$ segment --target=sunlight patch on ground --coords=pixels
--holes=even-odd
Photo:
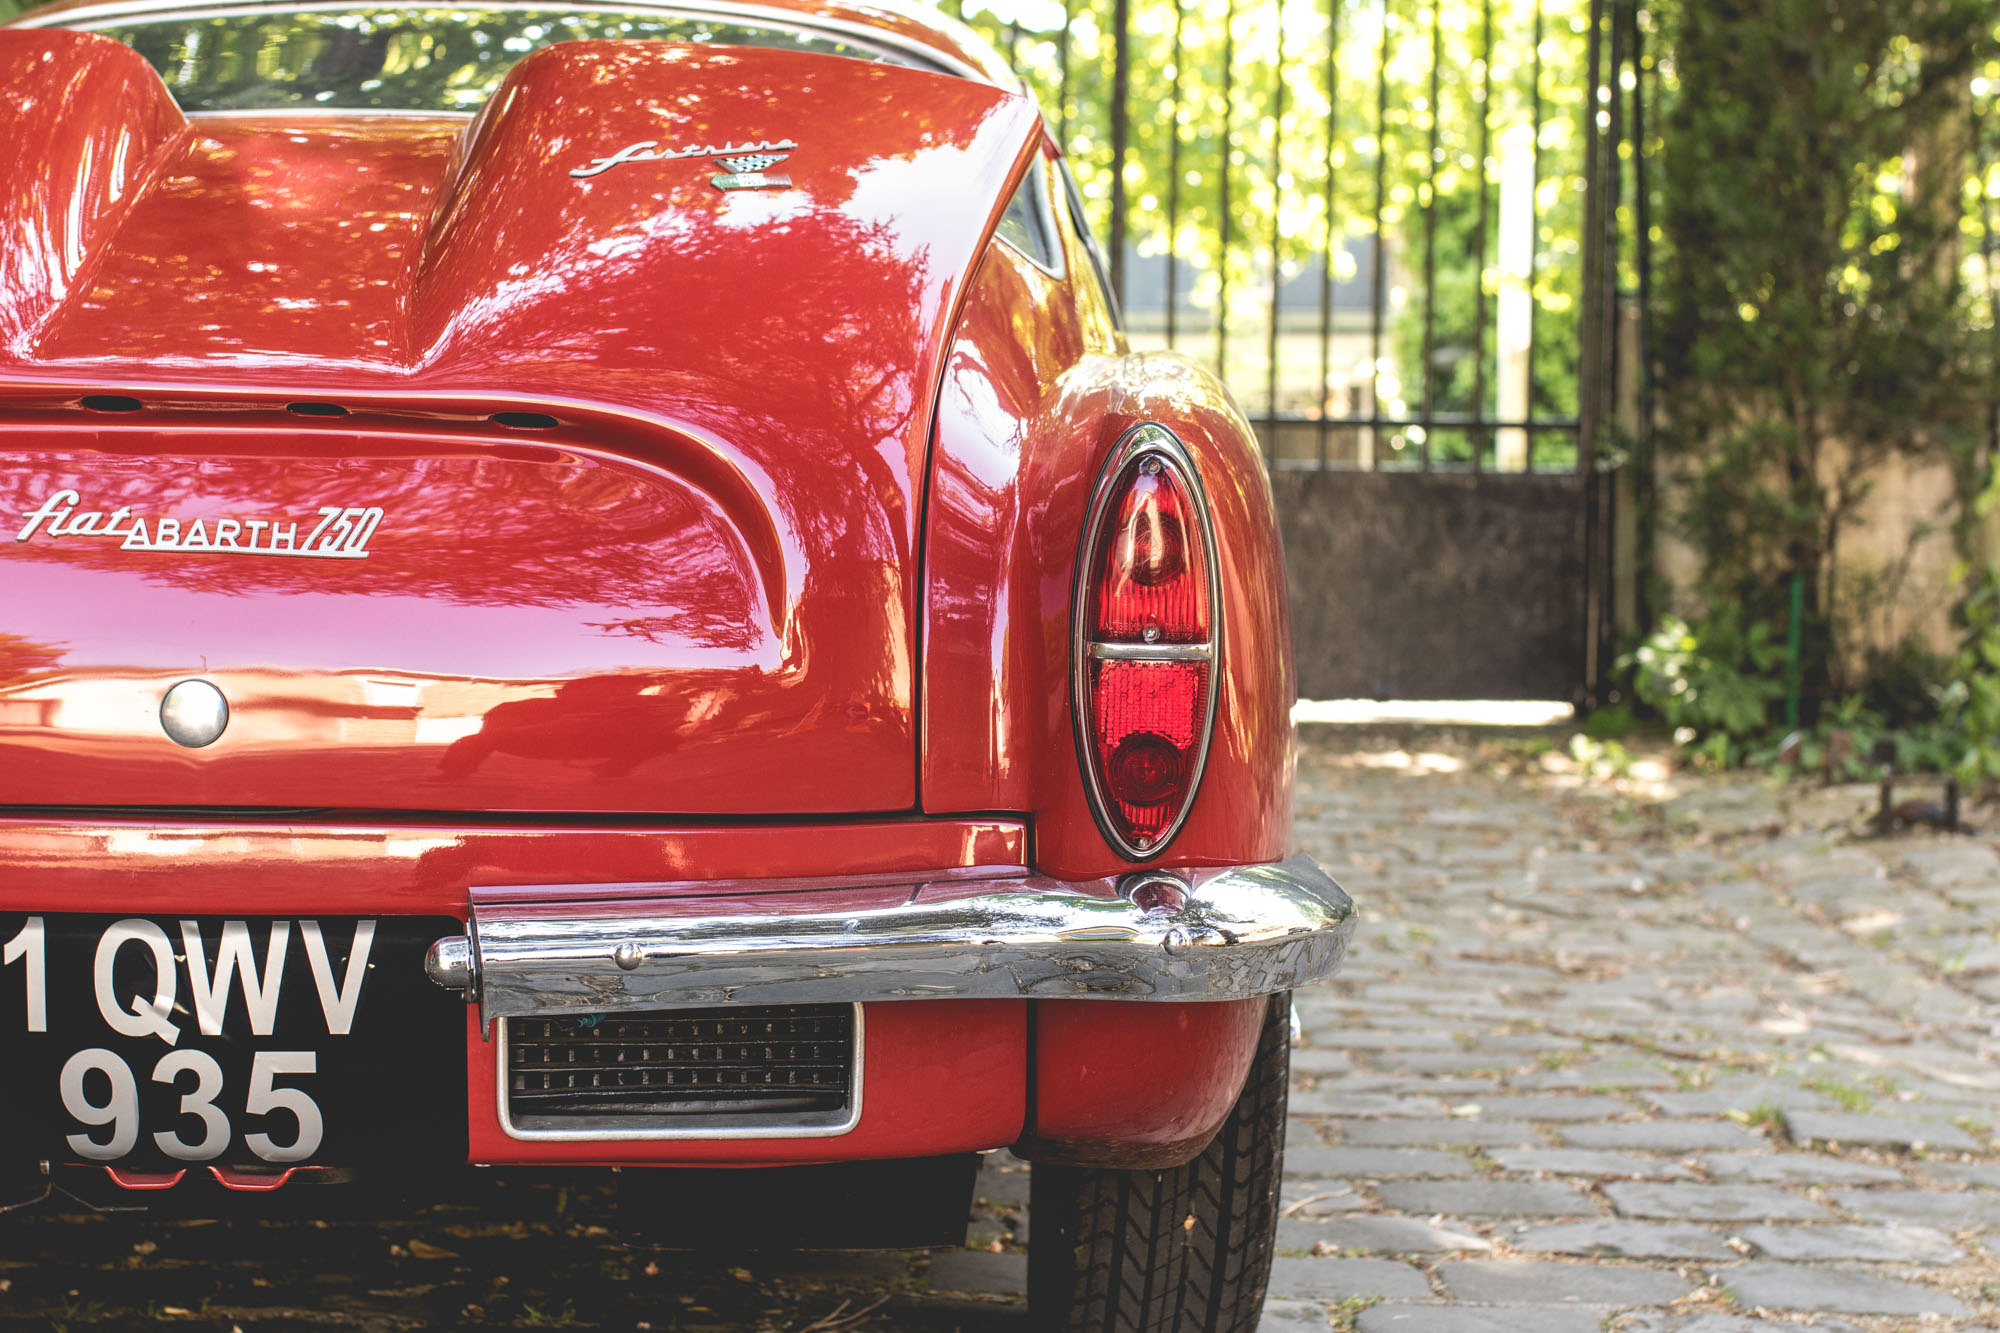
[[[1350,725],[1386,725],[1409,724],[1526,728],[1557,725],[1574,720],[1575,710],[1568,702],[1547,700],[1301,700],[1294,705],[1293,718],[1296,723],[1320,723]]]

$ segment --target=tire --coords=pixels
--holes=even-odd
[[[1029,1293],[1033,1328],[1068,1333],[1254,1333],[1259,1319],[1275,1244],[1288,1086],[1289,994],[1273,995],[1245,1087],[1221,1130],[1205,1152],[1183,1167],[1157,1171],[1130,1171],[1037,1165],[1031,1171]]]

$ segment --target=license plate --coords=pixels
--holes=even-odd
[[[50,913],[0,913],[0,1103],[6,1156],[167,1172],[203,1164],[276,1170],[305,1165],[348,1165],[465,1152],[465,1005],[427,979],[422,962],[433,941],[464,928],[451,917],[306,918],[124,917]]]

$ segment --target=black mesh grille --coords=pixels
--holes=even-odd
[[[652,1116],[832,1112],[848,1106],[853,1066],[854,1008],[840,1005],[753,1007],[509,1020],[506,1037],[511,1112],[516,1117]]]

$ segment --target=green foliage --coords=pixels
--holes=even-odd
[[[1806,687],[1819,700],[1838,693],[1841,613],[1835,554],[1877,472],[1892,459],[1962,456],[1975,447],[1989,377],[1960,266],[1973,76],[1995,52],[1992,0],[1685,0],[1663,7],[1672,73],[1658,180],[1666,250],[1658,324],[1663,403],[1669,408],[1661,455],[1684,500],[1669,517],[1702,557],[1701,589],[1712,611],[1782,624],[1791,575],[1804,576]]]
[[[1953,769],[1964,751],[1955,730],[1931,717],[1908,716],[1897,721],[1877,710],[1865,695],[1854,693],[1830,704],[1814,727],[1799,734],[1793,750],[1772,731],[1745,753],[1745,762],[1758,767],[1780,768],[1795,774],[1823,774],[1833,781],[1868,781],[1878,777],[1882,764],[1874,757],[1879,742],[1894,742],[1894,766],[1898,772],[1940,773]]]
[[[1989,570],[1975,585],[1961,608],[1966,627],[1961,650],[1954,664],[1951,679],[1940,696],[1943,725],[1958,739],[1959,750],[1953,767],[1962,782],[1976,788],[2000,784],[2000,569]]]
[[[1677,743],[1694,746],[1699,755],[1721,766],[1733,764],[1742,757],[1744,744],[1770,731],[1773,706],[1783,699],[1784,649],[1765,622],[1746,624],[1726,614],[1695,626],[1670,615],[1619,666],[1631,672],[1634,695],[1661,715],[1674,731]]]
[[[1538,228],[1533,239],[1537,410],[1556,417],[1575,411],[1587,0],[1293,0],[1277,5],[1202,6],[1188,0],[1131,0],[1129,147],[1124,172],[1131,238],[1145,254],[1174,252],[1211,322],[1223,308],[1237,355],[1261,355],[1273,277],[1289,279],[1332,248],[1337,275],[1350,277],[1346,246],[1376,236],[1379,170],[1380,231],[1394,268],[1385,294],[1382,399],[1388,415],[1415,414],[1423,401],[1425,218],[1435,209],[1437,302],[1431,389],[1439,411],[1470,411],[1477,362],[1485,360],[1489,414],[1494,410],[1494,301],[1503,282],[1498,251],[1498,166],[1510,142],[1538,157]],[[1113,0],[962,0],[957,9],[1021,71],[1066,145],[1100,236],[1110,233],[1114,35]],[[1281,407],[1313,409],[1323,395],[1280,384]],[[1469,457],[1464,439],[1437,448],[1440,458]],[[1488,305],[1485,338],[1476,337],[1478,296]],[[1487,199],[1485,246],[1479,237],[1482,193]],[[1255,372],[1237,376],[1246,390],[1263,383]],[[1353,368],[1336,368],[1333,389]]]
[[[1600,742],[1623,741],[1632,733],[1635,722],[1631,706],[1622,704],[1611,707],[1603,707],[1592,710],[1583,720],[1582,734],[1590,740]]]

